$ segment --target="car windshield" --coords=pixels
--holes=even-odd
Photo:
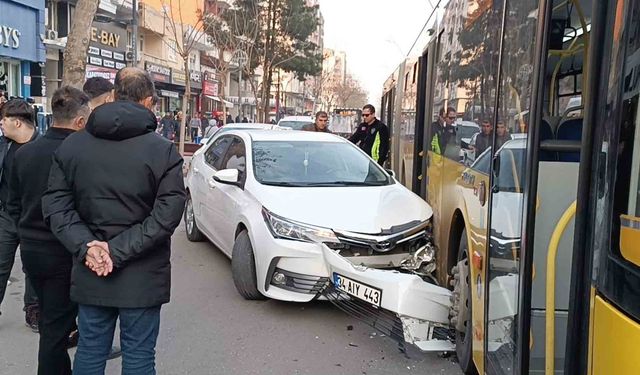
[[[312,121],[289,121],[283,120],[278,123],[278,126],[292,128],[290,129],[297,130],[302,130],[303,127],[310,124],[314,124],[313,123]]]
[[[277,141],[257,141],[252,144],[254,172],[257,181],[265,185],[292,186],[374,186],[390,185],[391,181],[387,173],[369,158],[364,155],[353,145],[339,142]]]

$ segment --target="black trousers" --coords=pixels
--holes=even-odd
[[[0,209],[0,305],[4,298],[8,280],[10,276],[19,242],[16,228],[13,221],[5,210]],[[34,291],[28,276],[25,276],[25,283],[24,304],[25,306],[38,303],[35,291]]]
[[[39,252],[31,251],[32,244],[23,244],[21,246],[21,258],[26,271],[30,278],[39,300],[40,307],[38,365],[38,375],[64,375],[71,374],[71,363],[67,348],[68,335],[76,328],[77,305],[70,300],[70,286],[72,263],[72,255],[66,256],[50,255]]]

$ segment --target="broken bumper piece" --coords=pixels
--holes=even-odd
[[[407,343],[412,344],[422,351],[452,351],[456,349],[450,339],[451,331],[449,324],[450,300],[451,292],[446,289],[426,282],[418,276],[391,270],[379,270],[353,264],[324,245],[323,253],[331,284],[323,291],[323,295],[340,309],[368,324],[382,333],[399,342],[401,346]],[[348,280],[346,286],[344,280]]]

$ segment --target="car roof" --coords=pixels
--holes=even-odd
[[[314,119],[310,116],[288,116],[283,118],[278,122],[287,121],[294,121],[303,122],[312,121],[313,123]]]
[[[273,124],[259,123],[231,123],[226,125],[225,125],[221,128],[234,129],[242,129],[244,128],[249,129],[271,129],[275,128]]]
[[[462,120],[464,121],[457,122],[457,126],[464,126],[478,128],[479,130],[479,125],[476,123],[472,121]]]
[[[243,135],[255,141],[282,141],[331,142],[342,143],[347,142],[345,139],[330,133],[314,132],[298,131],[276,130],[250,131],[238,129],[234,129],[224,134],[230,134]]]

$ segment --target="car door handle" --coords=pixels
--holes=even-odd
[[[210,180],[206,183],[208,183],[209,189],[215,189],[216,187],[214,181]]]
[[[195,168],[194,166],[193,171],[195,174],[199,174],[200,171],[199,170],[196,166]]]

